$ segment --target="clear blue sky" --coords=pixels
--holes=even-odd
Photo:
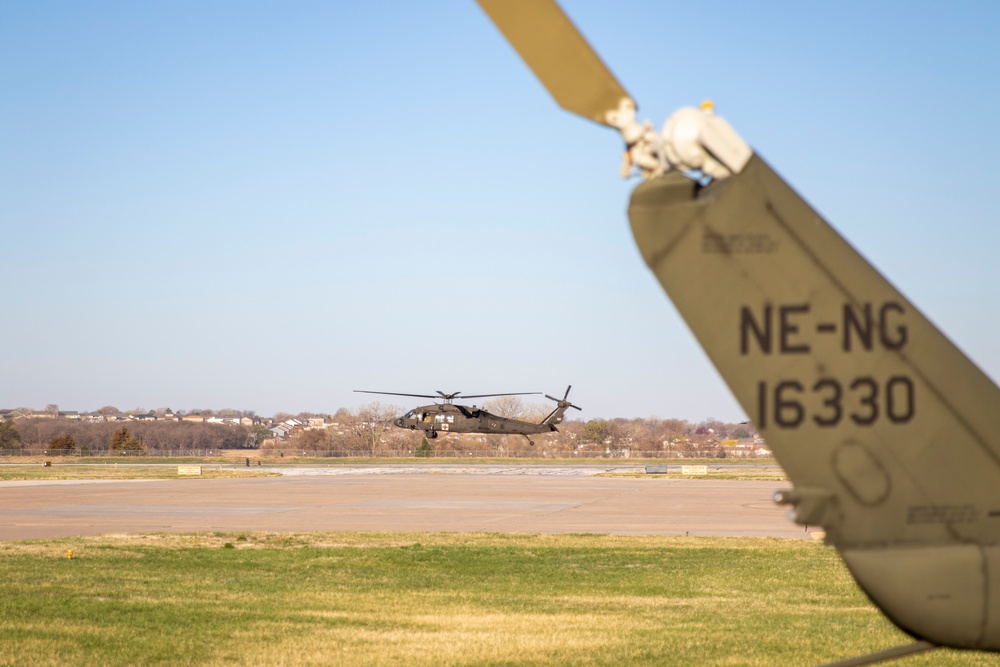
[[[617,178],[621,144],[614,133],[560,111],[472,0],[432,2],[40,2],[0,3],[0,285],[0,406],[92,410],[101,406],[252,409],[262,414],[353,408],[372,399],[352,389],[418,392],[562,391],[572,382],[581,417],[746,418],[638,257],[624,213],[632,183]],[[710,98],[738,132],[993,378],[1000,378],[1000,52],[1000,2],[597,2],[565,0],[562,5],[657,126],[676,108]]]

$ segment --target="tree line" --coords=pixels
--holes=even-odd
[[[125,424],[113,422],[94,423],[63,419],[57,420],[45,418],[26,418],[15,421],[0,422],[0,449],[13,450],[17,449],[42,450],[53,454],[66,453],[84,454],[102,452],[140,453],[175,452],[246,448],[255,446],[264,436],[261,427],[269,438],[271,433],[266,427],[184,422],[129,422]]]
[[[729,444],[757,436],[752,424],[728,423],[709,418],[700,422],[657,418],[566,420],[555,433],[533,436],[533,447],[524,436],[505,435],[448,434],[426,444],[423,432],[393,428],[392,421],[405,410],[398,406],[372,402],[354,411],[341,409],[333,415],[299,414],[300,418],[324,416],[327,428],[299,428],[286,438],[274,438],[268,426],[172,421],[87,422],[63,419],[29,418],[0,422],[0,449],[82,454],[104,452],[157,454],[257,448],[275,453],[287,451],[316,454],[339,452],[374,456],[390,454],[405,455],[420,451],[494,453],[498,455],[535,453],[544,456],[628,456],[634,454],[673,456],[725,456]],[[513,397],[503,397],[497,401],[484,403],[483,408],[501,416],[538,423],[549,411],[551,406],[525,404]]]
[[[540,456],[629,456],[635,454],[651,456],[726,456],[737,441],[749,441],[757,436],[753,425],[745,423],[728,423],[710,418],[700,422],[656,418],[568,420],[559,425],[559,432],[532,436],[533,446],[521,435],[446,434],[428,444],[422,431],[392,428],[392,420],[404,411],[401,407],[373,402],[352,413],[339,412],[340,427],[297,432],[285,439],[265,441],[261,449],[277,451],[291,450],[304,453],[345,452],[375,456],[388,454],[420,456],[435,452],[524,455],[530,452]],[[525,404],[513,397],[504,397],[497,401],[486,401],[482,407],[500,416],[535,422],[541,421],[550,411],[550,406]]]

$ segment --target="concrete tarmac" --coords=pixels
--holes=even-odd
[[[553,466],[481,466],[441,468],[362,466],[283,471],[282,477],[113,481],[46,481],[0,482],[0,540],[14,540],[108,534],[221,531],[391,531],[432,532],[479,531],[513,533],[589,533],[635,535],[746,536],[811,539],[810,532],[788,520],[786,510],[770,501],[773,491],[790,486],[784,482],[689,479],[597,477],[592,470]]]

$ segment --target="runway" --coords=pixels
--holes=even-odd
[[[811,539],[810,533],[786,518],[786,510],[770,501],[774,490],[789,487],[785,482],[688,479],[597,477],[591,468],[558,466],[450,466],[441,468],[410,466],[341,466],[324,468],[283,470],[281,477],[113,481],[44,481],[0,482],[0,540],[14,540],[108,534],[222,531],[396,531],[419,532],[588,533],[638,535],[745,536]]]

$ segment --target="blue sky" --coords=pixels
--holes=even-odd
[[[0,323],[0,407],[217,408],[330,412],[370,401],[352,389],[415,392],[572,391],[583,417],[746,418],[637,255],[624,213],[633,182],[617,178],[621,144],[615,133],[560,111],[472,0],[433,2],[50,2],[0,3],[0,214],[4,303]],[[563,6],[639,104],[641,114],[659,126],[674,109],[709,98],[744,138],[995,380],[1000,374],[998,278],[1000,151],[1000,4],[991,2],[564,2]]]

